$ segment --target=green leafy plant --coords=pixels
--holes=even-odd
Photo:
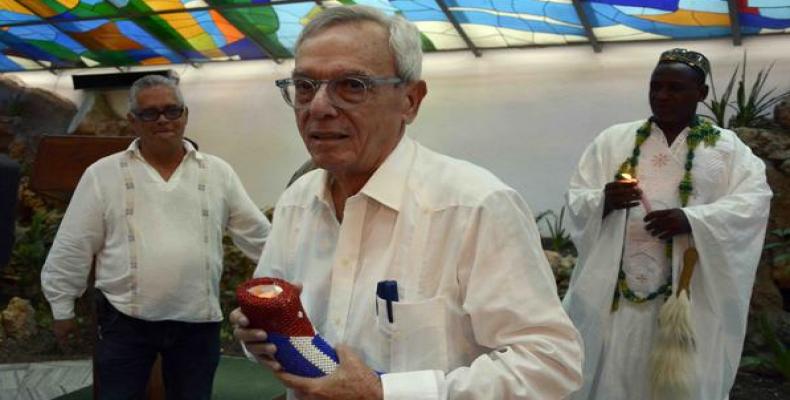
[[[744,52],[743,66],[736,94],[736,101],[734,105],[735,115],[729,120],[729,128],[742,127],[759,127],[765,125],[768,120],[766,115],[776,103],[780,101],[786,96],[790,95],[790,90],[776,95],[776,87],[764,92],[764,86],[773,68],[774,63],[767,67],[760,70],[757,75],[751,87],[747,92],[746,68],[747,58]]]
[[[740,367],[760,367],[779,374],[786,380],[790,382],[790,350],[784,342],[778,337],[775,326],[769,320],[765,314],[759,316],[758,321],[758,331],[764,342],[765,348],[768,350],[755,355],[742,357]]]
[[[563,206],[558,214],[552,210],[548,210],[541,213],[536,217],[536,223],[544,222],[549,235],[548,237],[550,249],[559,253],[568,252],[574,252],[575,250],[569,233],[567,233],[563,225],[564,221],[565,207]]]
[[[778,93],[776,87],[766,91],[765,85],[773,68],[774,63],[759,71],[753,83],[749,85],[746,75],[747,65],[747,56],[744,51],[742,64],[738,64],[734,70],[723,93],[719,97],[711,78],[712,100],[703,103],[711,113],[717,125],[728,128],[747,127],[763,127],[770,124],[768,114],[774,105],[790,95],[790,90]],[[726,116],[728,109],[734,110],[734,114],[728,120]],[[736,86],[734,101],[730,99]],[[736,80],[740,70],[740,77]]]
[[[18,278],[20,286],[33,293],[40,293],[40,273],[53,241],[63,215],[60,211],[41,209],[34,212],[28,224],[17,222],[15,233],[15,243],[12,252],[9,267]]]
[[[236,294],[236,288],[245,281],[251,278],[255,268],[255,263],[244,255],[233,243],[230,237],[226,235],[223,238],[224,257],[223,262],[223,272],[220,283],[220,304],[223,315],[227,316],[231,311],[237,307]],[[240,351],[237,343],[233,337],[233,328],[226,318],[221,326],[220,337],[225,351]]]
[[[788,263],[790,260],[790,228],[778,228],[780,229],[775,229],[769,232],[769,235],[776,238],[777,240],[765,245],[764,250],[772,250],[772,260],[774,265],[782,265]]]
[[[713,78],[711,82],[712,100],[703,103],[712,114],[715,122],[719,127],[727,127],[726,113],[730,103],[730,99],[735,82],[735,79],[740,66],[737,64],[729,80],[725,90],[720,97],[717,94]]]

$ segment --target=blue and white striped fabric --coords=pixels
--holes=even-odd
[[[339,366],[339,361],[335,351],[320,335],[311,336],[284,336],[269,332],[268,341],[276,346],[275,358],[281,365],[285,372],[305,377],[321,377],[332,373]]]

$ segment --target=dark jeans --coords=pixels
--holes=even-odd
[[[183,399],[196,400],[211,398],[213,379],[219,361],[220,349],[219,337],[220,323],[191,323],[175,321],[146,321],[127,316],[116,309],[97,290],[98,337],[96,348],[96,362],[99,396],[100,400],[143,399],[151,370],[157,354],[161,354],[163,376],[167,400]]]

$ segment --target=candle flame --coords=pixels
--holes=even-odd
[[[618,176],[618,181],[625,182],[635,182],[638,180],[631,175],[632,174],[626,173],[619,173]]]
[[[270,299],[276,297],[281,294],[283,290],[280,286],[276,285],[257,285],[247,289],[249,293],[257,297],[262,298]]]

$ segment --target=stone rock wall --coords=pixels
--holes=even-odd
[[[790,228],[790,99],[786,99],[774,109],[774,122],[778,129],[737,128],[736,131],[739,136],[766,165],[767,180],[774,194],[771,203],[771,210],[769,218],[768,231],[781,228]],[[750,316],[745,351],[750,353],[763,345],[758,320],[761,316],[765,316],[776,331],[777,336],[786,342],[790,341],[790,287],[790,265],[775,265],[770,251],[765,251],[758,267],[750,308]],[[769,236],[766,241],[776,240]]]
[[[22,339],[32,336],[37,333],[37,328],[35,322],[35,311],[28,300],[25,300],[18,297],[13,297],[10,301],[6,309],[2,311],[2,325],[6,335],[15,339]]]

